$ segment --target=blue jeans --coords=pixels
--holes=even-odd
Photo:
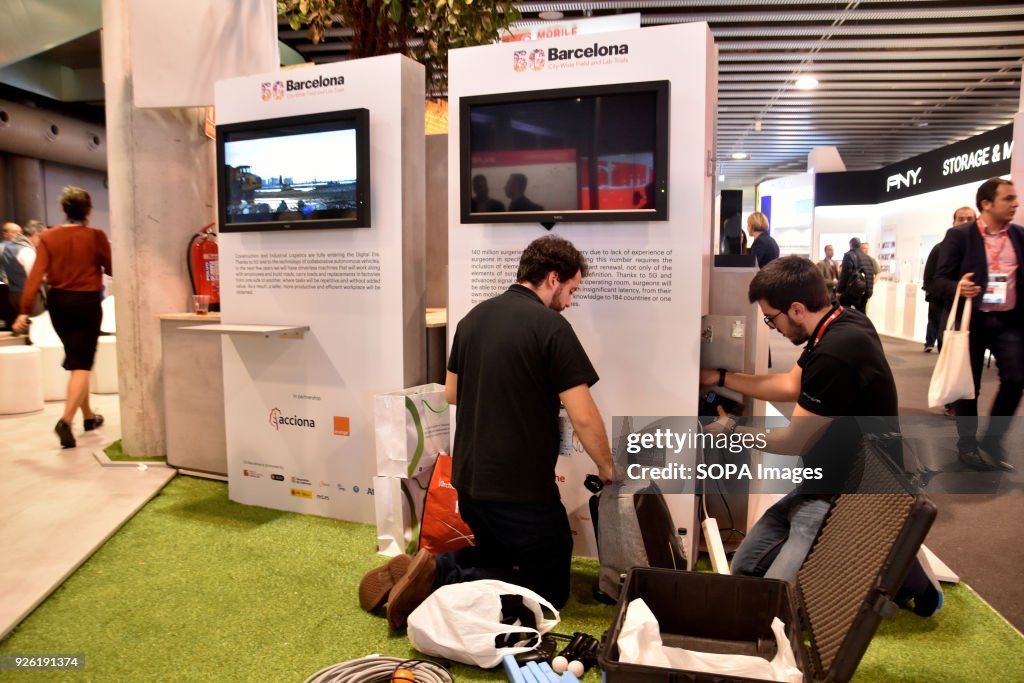
[[[797,575],[813,544],[831,505],[829,501],[806,495],[793,491],[769,508],[744,539],[734,555],[731,567],[732,573],[737,575],[760,576],[796,583]]]

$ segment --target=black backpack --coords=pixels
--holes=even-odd
[[[859,267],[852,274],[847,283],[846,289],[843,293],[843,300],[851,305],[855,305],[863,300],[867,291],[867,279],[866,274],[863,268]]]

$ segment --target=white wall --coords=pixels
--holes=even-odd
[[[276,4],[249,0],[222,0],[212,3],[207,0],[130,0],[129,29],[134,72],[133,95],[135,107],[182,107],[205,106],[214,103],[214,85],[219,80],[251,74],[274,72],[280,62],[277,34]]]
[[[370,112],[371,228],[221,234],[220,239],[222,320],[229,324],[310,325],[304,340],[225,335],[222,342],[230,497],[240,502],[365,522],[374,521],[372,478],[375,473],[373,395],[398,390],[422,380],[424,355],[423,227],[424,223],[424,67],[398,54],[217,82],[216,89],[218,124],[365,107]],[[291,284],[284,278],[299,275],[310,257],[368,265],[368,273],[334,272],[344,286],[338,290]],[[343,85],[286,93],[284,99],[261,99],[261,82],[291,78],[313,81],[319,75],[345,78]],[[253,261],[262,262],[257,273],[265,283],[241,285],[242,268]],[[312,421],[313,427],[271,423],[274,412]],[[379,284],[362,290],[353,287],[368,274],[379,274]],[[289,264],[275,271],[273,261],[290,260]],[[338,427],[340,417],[348,419],[348,431]]]
[[[767,196],[771,197],[770,235],[779,243],[780,255],[796,254],[813,256],[812,243],[812,219],[814,196],[814,174],[809,172],[784,177],[763,182],[758,186],[759,200]],[[748,213],[744,215],[743,229],[746,231]],[[761,210],[759,203],[755,210]]]
[[[825,244],[832,244],[834,249],[834,259],[841,261],[842,255],[849,250],[849,240],[853,237],[870,241],[868,235],[879,235],[879,218],[877,206],[833,206],[815,207],[814,212],[811,245],[811,260],[818,261],[825,257],[823,251]]]

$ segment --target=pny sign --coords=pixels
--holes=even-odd
[[[916,169],[910,170],[903,174],[898,173],[888,176],[886,183],[886,192],[914,186],[921,182],[921,167],[917,167]]]

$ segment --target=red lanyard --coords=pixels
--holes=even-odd
[[[1000,271],[999,258],[1005,246],[1009,231],[1006,227],[998,233],[998,239],[991,241],[996,243],[997,247],[993,250],[990,246],[990,240],[986,236],[986,227],[980,216],[976,221],[977,226],[982,237],[987,252],[988,258],[994,271]]]
[[[819,328],[814,341],[814,346],[816,346],[823,336],[826,330],[839,316],[844,310],[842,306],[838,306],[826,319]]]

